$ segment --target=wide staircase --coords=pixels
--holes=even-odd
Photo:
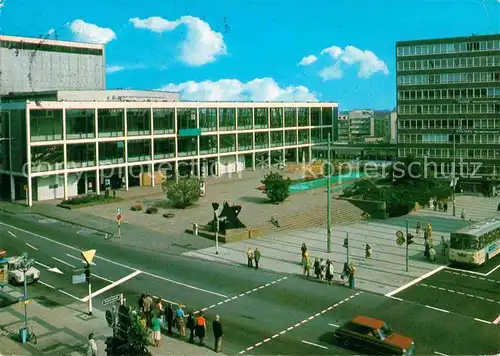
[[[263,235],[269,235],[273,233],[288,230],[292,230],[311,227],[327,227],[327,209],[326,204],[322,206],[295,214],[284,216],[273,216],[277,220],[278,226],[269,221],[257,227],[257,228],[262,230]],[[332,225],[344,225],[358,222],[364,219],[362,210],[356,207],[349,202],[344,200],[333,199],[331,206],[331,217]]]

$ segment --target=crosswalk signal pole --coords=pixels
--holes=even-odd
[[[407,218],[406,220],[406,272],[410,271],[409,270],[409,242],[411,242],[407,239],[409,239],[409,223]]]
[[[327,163],[328,167],[327,178],[327,253],[331,253],[331,233],[332,235],[331,226],[331,171],[331,135],[332,134],[328,133],[328,142]]]
[[[85,267],[85,274],[86,280],[88,284],[88,315],[91,316],[92,316],[92,295],[91,276],[90,265],[88,262],[87,265]]]

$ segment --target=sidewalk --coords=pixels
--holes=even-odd
[[[89,317],[86,313],[86,308],[84,304],[77,303],[62,305],[48,300],[42,301],[33,300],[28,306],[29,322],[33,324],[33,328],[38,340],[37,346],[30,343],[23,345],[18,340],[18,331],[24,324],[24,308],[19,302],[0,309],[0,355],[60,355],[77,356],[86,355],[87,349],[87,337],[90,332],[94,333],[98,349],[98,355],[105,355],[105,347],[104,340],[113,334],[105,319],[104,312],[98,309],[93,309],[93,316]],[[160,348],[149,347],[152,354],[156,356],[172,354],[181,355],[213,355],[217,354],[207,347],[203,348],[190,344],[185,341],[163,335]],[[0,294],[14,299],[20,297],[21,293],[7,285]]]
[[[262,255],[260,263],[261,268],[283,273],[298,275],[303,274],[300,264],[301,254],[300,249],[302,242],[307,245],[310,257],[328,259],[334,262],[335,272],[338,280],[347,256],[347,249],[343,247],[344,239],[349,233],[349,261],[356,264],[356,288],[382,294],[385,294],[425,274],[442,265],[447,264],[447,260],[441,251],[440,238],[443,234],[449,240],[449,233],[469,224],[459,219],[449,219],[436,216],[429,216],[407,215],[409,216],[383,220],[370,220],[346,226],[333,226],[332,233],[331,253],[326,253],[327,237],[325,228],[311,228],[281,233],[261,238],[227,244],[219,247],[219,255],[215,255],[215,247],[185,253],[186,256],[238,265],[246,265],[246,252],[248,248],[259,248]],[[437,255],[436,263],[432,263],[423,258],[424,244],[423,238],[416,239],[414,244],[409,245],[409,271],[406,273],[406,245],[396,245],[396,231],[405,233],[406,217],[409,222],[409,232],[415,233],[416,224],[420,219],[422,226],[430,222],[433,227],[433,237]],[[365,246],[368,242],[373,251],[371,259],[365,259]]]

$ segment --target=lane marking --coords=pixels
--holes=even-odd
[[[454,271],[458,271],[460,272],[473,274],[482,276],[486,276],[488,274],[472,271],[471,271],[460,269],[449,267],[447,267],[445,268]]]
[[[111,280],[96,274],[92,272],[91,274],[92,276],[105,281],[109,283],[113,283],[115,282]]]
[[[10,235],[16,238],[18,237],[10,231],[7,231]]]
[[[47,269],[50,269],[51,267],[45,265],[37,261],[35,261],[35,264],[39,265]]]
[[[201,310],[204,311],[210,309],[235,300],[242,297],[243,296],[256,292],[272,285],[280,282],[287,279],[289,277],[283,277],[279,279],[269,283],[267,283],[258,287],[252,289],[235,296],[231,297],[225,297],[228,298],[224,300],[203,309]],[[197,314],[200,312],[199,311],[193,313],[193,314]]]
[[[330,323],[328,325],[332,326],[333,327],[338,327],[336,328],[341,327],[339,325]]]
[[[328,349],[327,347],[320,345],[310,342],[303,340],[302,339],[302,343],[314,346],[320,348],[324,349]]]
[[[17,231],[20,231],[25,233],[53,243],[55,244],[69,249],[81,253],[81,250],[72,246],[63,243],[46,237],[41,235],[6,223],[0,222],[0,225],[4,226],[9,227]],[[143,272],[143,274],[172,283],[203,292],[220,296],[227,298],[227,296],[199,288],[186,284],[179,282],[163,277],[147,272]],[[134,271],[138,269],[99,256],[95,256],[95,258],[109,263],[118,266]],[[69,255],[70,257],[75,258],[74,256]],[[285,280],[288,277],[284,277]],[[86,262],[82,260],[84,263]]]
[[[119,285],[129,280],[142,273],[142,271],[138,270],[136,270],[136,271],[122,278],[103,288],[99,290],[92,293],[92,297],[95,297]],[[90,296],[86,296],[82,301],[87,302]]]
[[[487,273],[486,272],[486,276],[488,276],[492,273],[496,271],[496,270],[500,268],[500,264],[497,266]]]
[[[40,250],[39,249],[28,243],[25,243],[26,245],[36,251]]]
[[[426,308],[428,308],[442,312],[446,313],[450,313],[450,311],[443,309],[435,307],[429,305],[425,305]]]
[[[491,299],[487,299],[483,297],[474,295],[472,294],[455,291],[452,292],[463,295],[468,297],[491,302],[500,304],[500,301],[498,301]],[[417,284],[417,286],[421,286],[433,288],[438,288],[434,286],[421,283],[419,284]],[[445,291],[449,291],[450,290],[442,289]]]
[[[83,302],[83,299],[77,297],[63,290],[57,288],[51,285],[40,280],[37,282],[49,288],[57,291],[72,298],[81,302]]]
[[[64,261],[55,257],[51,257],[55,260],[68,266],[73,268],[77,268],[73,265],[71,265],[71,264]]]
[[[321,313],[317,313],[310,317],[301,321],[300,323],[297,323],[293,326],[291,326],[284,330],[272,336],[271,339],[275,339],[280,335],[282,335],[309,322],[311,320],[315,319],[317,314],[321,315],[328,310],[333,309],[331,307],[324,309]],[[339,305],[352,299],[364,293],[360,291],[344,299],[335,305]],[[310,344],[321,348],[328,349],[327,347],[320,345],[315,344],[302,340],[303,343]],[[264,342],[260,342],[253,345],[250,349],[252,349],[260,346]],[[240,355],[245,353],[249,348],[246,349],[239,352]],[[335,324],[330,324],[333,325]]]
[[[385,296],[390,297],[414,285],[440,271],[446,268],[446,266],[441,266],[429,272],[398,288],[386,294]]]
[[[475,321],[476,319],[476,321],[488,324],[493,324],[489,321],[488,321],[478,318],[474,318]]]
[[[440,352],[434,351],[434,354],[442,356],[450,356],[446,354]]]
[[[396,297],[392,296],[388,296],[389,298],[400,301],[403,301],[403,299]]]
[[[493,324],[499,324],[500,322],[500,314],[493,322]]]
[[[271,340],[271,338],[268,338],[262,341],[265,343]]]
[[[79,261],[84,264],[87,264],[87,262],[82,259],[69,254],[66,254],[66,256],[67,256],[78,261]],[[90,265],[95,266],[97,265],[93,262],[91,262]]]

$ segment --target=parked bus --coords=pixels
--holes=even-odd
[[[450,241],[449,258],[450,262],[454,262],[475,265],[479,266],[484,264],[498,254],[500,254],[500,217],[488,219],[478,222],[450,234]]]

